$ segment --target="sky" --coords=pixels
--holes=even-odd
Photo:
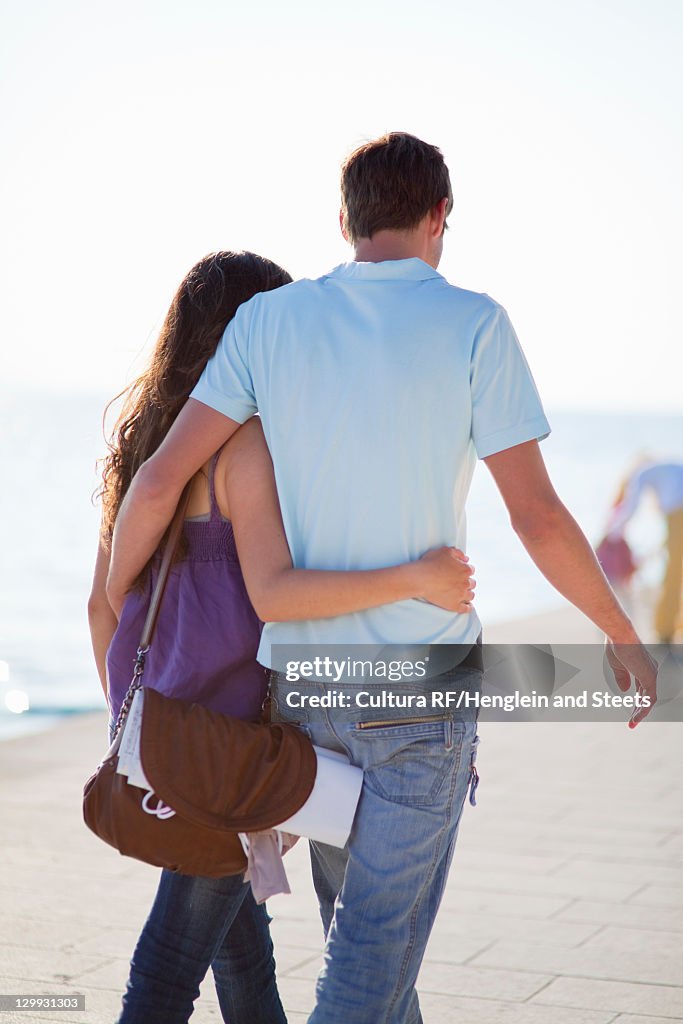
[[[363,0],[341,4],[154,0],[41,0],[6,1],[0,27],[0,133],[4,154],[0,166],[1,387],[31,391],[116,393],[142,368],[176,286],[194,261],[213,249],[252,249],[281,263],[295,276],[316,276],[353,256],[338,231],[338,167],[347,151],[387,130],[410,131],[441,147],[451,171],[455,200],[441,271],[453,284],[488,293],[507,307],[548,408],[681,412],[682,334],[678,303],[681,275],[683,148],[683,5],[677,0],[448,0]]]

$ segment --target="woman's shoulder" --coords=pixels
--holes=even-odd
[[[244,481],[246,474],[263,472],[264,467],[272,473],[272,464],[260,417],[254,415],[242,425],[219,452],[215,470],[215,491],[217,501],[223,515],[229,518],[229,492],[232,482],[237,480]]]

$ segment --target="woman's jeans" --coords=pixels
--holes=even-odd
[[[416,712],[426,720],[410,723],[409,712],[374,711],[375,720],[396,719],[377,726],[370,713],[359,723],[357,710],[302,711],[288,709],[286,695],[289,690],[322,694],[329,684],[304,680],[289,684],[283,675],[272,673],[272,692],[278,718],[298,722],[315,744],[343,752],[364,771],[364,783],[349,842],[344,850],[311,842],[312,870],[327,942],[316,991],[317,1002],[308,1024],[418,1024],[422,1021],[415,985],[423,955],[445,885],[468,788],[472,804],[478,778],[474,764],[477,750],[476,711]],[[460,671],[443,680],[475,693],[481,685],[481,673]]]
[[[222,1016],[226,1024],[286,1024],[286,1017],[277,991],[273,950],[266,907],[256,904],[249,884],[239,875],[215,879],[189,876],[164,870],[151,911],[135,948],[121,1014],[116,1024],[187,1024],[201,984],[211,965]],[[114,722],[109,721],[109,740],[113,737]]]
[[[210,879],[163,871],[154,903],[133,955],[128,983],[118,1024],[187,1024],[208,967],[212,967],[223,1020],[232,1024],[287,1024],[276,986],[273,950],[269,932],[269,919],[264,905],[256,905],[249,884],[244,883],[241,875]]]

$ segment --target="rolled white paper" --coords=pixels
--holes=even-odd
[[[341,848],[345,846],[349,836],[360,796],[363,779],[363,769],[351,764],[344,754],[314,746],[317,760],[317,771],[313,789],[308,799],[296,813],[285,821],[273,827],[279,830]]]

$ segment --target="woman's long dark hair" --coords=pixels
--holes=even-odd
[[[110,453],[103,460],[102,485],[98,493],[103,503],[102,540],[108,546],[120,506],[136,471],[159,447],[216,349],[226,326],[234,316],[239,306],[257,293],[270,290],[290,282],[291,278],[281,267],[266,259],[249,252],[222,251],[207,255],[192,268],[180,285],[168,311],[147,370],[109,404],[125,396],[124,405],[107,444]]]

